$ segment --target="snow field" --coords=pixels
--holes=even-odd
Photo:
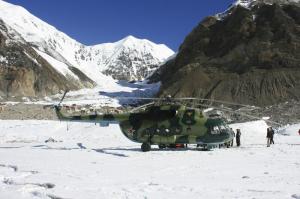
[[[190,149],[172,150],[159,150],[153,145],[153,151],[146,153],[140,152],[140,144],[129,141],[122,135],[118,126],[114,125],[105,128],[98,125],[86,123],[68,123],[56,121],[2,121],[0,123],[0,198],[110,198],[180,198],[184,197],[193,198],[296,198],[300,196],[300,150],[300,137],[297,131],[300,125],[291,126],[275,135],[275,144],[267,149],[265,136],[267,125],[262,121],[231,125],[233,129],[240,128],[242,132],[242,144],[241,148],[217,149],[210,151],[199,151],[192,145]],[[44,142],[52,137],[56,142]]]

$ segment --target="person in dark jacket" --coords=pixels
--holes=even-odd
[[[236,134],[236,143],[238,147],[241,145],[240,139],[241,137],[241,133],[240,129],[235,130],[237,131]]]
[[[233,138],[230,144],[231,147],[233,147],[235,135],[235,133],[231,127],[231,131],[233,132]]]
[[[271,139],[271,131],[269,126],[267,129],[267,137],[266,135],[267,141],[267,147],[270,147]]]
[[[270,133],[271,135],[270,140],[270,144],[274,144],[274,135],[275,133],[272,127],[270,127]]]

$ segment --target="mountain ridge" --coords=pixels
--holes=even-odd
[[[156,44],[148,40],[136,38],[130,35],[114,43],[108,43],[86,46],[82,44],[33,15],[23,7],[14,5],[4,1],[0,0],[0,15],[1,25],[5,30],[14,32],[10,36],[6,38],[7,32],[2,30],[2,36],[5,41],[2,51],[11,43],[18,44],[18,51],[27,51],[20,48],[32,48],[43,63],[52,67],[65,81],[69,82],[74,81],[76,85],[69,87],[72,89],[77,89],[94,85],[104,85],[109,82],[113,84],[118,80],[142,80],[150,74],[162,63],[170,56],[175,53],[164,44]],[[65,88],[64,84],[54,86],[61,89],[53,89],[49,94]],[[0,80],[6,85],[4,76],[8,75],[2,70],[3,74],[0,74]],[[13,92],[14,88],[10,93],[18,95],[27,95],[26,92]],[[23,64],[28,64],[29,60],[22,55],[26,60]],[[2,54],[3,59],[10,60],[10,58],[4,57],[5,53]],[[5,67],[3,62],[1,67]],[[2,89],[2,93],[7,92]],[[17,84],[21,85],[21,81]],[[5,64],[10,66],[10,63]]]
[[[164,45],[158,45],[144,39],[138,39],[132,36],[128,36],[114,43],[109,43],[86,46],[77,41],[38,18],[33,15],[24,8],[20,6],[16,6],[0,0],[0,18],[23,37],[26,41],[41,51],[46,53],[59,61],[77,68],[88,76],[97,83],[98,83],[102,80],[97,77],[100,72],[108,73],[104,71],[111,67],[116,68],[116,65],[107,65],[107,63],[117,62],[122,65],[118,67],[118,68],[122,74],[127,73],[126,78],[122,78],[129,80],[135,79],[140,80],[146,77],[136,72],[136,69],[130,71],[130,65],[134,65],[134,57],[123,62],[122,58],[122,54],[114,54],[117,52],[121,52],[123,48],[131,53],[137,49],[139,53],[135,56],[140,60],[137,64],[141,66],[143,73],[150,74],[154,69],[147,71],[148,67],[153,68],[157,68],[157,66],[174,53],[173,51]],[[152,56],[145,60],[142,58],[149,54]],[[132,42],[127,42],[129,40]],[[110,73],[111,76],[113,72]],[[113,75],[118,77],[118,75]]]
[[[223,19],[213,16],[207,17],[187,36],[182,44],[176,57],[168,62],[157,71],[151,78],[152,81],[162,80],[162,86],[159,95],[164,96],[170,94],[176,97],[194,97],[218,99],[248,104],[263,106],[287,101],[293,99],[300,100],[300,71],[299,67],[300,63],[300,7],[294,4],[276,4],[262,4],[249,8],[238,5],[231,7],[228,13]]]

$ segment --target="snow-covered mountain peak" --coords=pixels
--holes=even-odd
[[[57,60],[69,66],[75,67],[81,71],[97,83],[100,84],[103,78],[103,71],[106,75],[110,75],[115,78],[130,79],[143,79],[149,73],[144,71],[152,71],[168,58],[175,53],[165,45],[156,44],[145,39],[139,39],[130,35],[114,43],[107,43],[91,46],[86,46],[78,42],[59,30],[36,17],[22,7],[11,4],[4,1],[0,0],[0,19],[8,26],[16,31],[25,41],[29,43],[41,52],[45,53]],[[106,70],[110,70],[109,74]]]
[[[23,7],[9,3],[5,1],[1,0],[0,1],[0,6],[1,8],[10,9],[14,9],[27,10],[23,8]]]
[[[239,5],[245,7],[249,7],[252,3],[256,1],[257,0],[238,0],[233,4],[235,5]]]
[[[140,80],[147,76],[151,73],[162,63],[167,59],[175,53],[166,46],[162,44],[156,44],[146,39],[140,39],[130,35],[114,43],[106,43],[93,46],[89,46],[89,50],[85,54],[85,59],[93,62],[102,63],[102,71],[106,74],[118,79],[136,80]],[[97,56],[97,54],[101,54],[101,56]]]
[[[232,5],[236,6],[239,5],[244,7],[246,8],[250,8],[254,5],[258,3],[263,3],[270,4],[277,3],[282,4],[295,3],[299,3],[300,1],[300,0],[238,0]]]
[[[146,53],[150,53],[155,55],[155,57],[163,61],[170,56],[174,54],[174,52],[165,45],[163,44],[156,44],[146,39],[140,39],[130,35],[117,42],[116,43],[126,48],[130,48],[142,51]]]
[[[221,13],[216,14],[215,17],[220,20],[221,20],[232,13],[232,9],[238,6],[241,6],[248,9],[252,9],[255,5],[262,4],[267,4],[271,5],[275,3],[278,4],[300,4],[300,0],[237,0],[232,4],[231,5],[227,10]]]
[[[127,47],[137,47],[145,45],[150,45],[151,47],[151,42],[147,42],[147,40],[145,39],[139,39],[133,36],[130,35],[122,39],[118,42],[119,44],[124,46]]]
[[[141,40],[131,35],[129,35],[124,38],[119,41],[124,43],[126,42],[133,43],[134,43],[139,40]]]
[[[66,38],[73,42],[77,42],[63,33],[59,31],[54,27],[46,23],[33,15],[28,11],[24,8],[20,6],[11,4],[2,0],[0,0],[0,18],[7,24],[21,34],[24,39],[28,42],[36,43],[39,42],[43,42],[49,40],[54,37]]]

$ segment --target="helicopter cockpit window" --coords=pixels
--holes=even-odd
[[[228,131],[228,127],[227,127],[223,125],[218,125],[220,126],[212,126],[210,129],[210,133],[213,134],[222,134],[227,132]]]
[[[222,127],[222,132],[221,133],[227,134],[232,131],[231,129],[227,124],[223,124]]]
[[[215,127],[211,127],[211,129],[210,133],[214,135],[219,134],[220,134],[221,131],[220,130],[218,126],[213,126]]]

